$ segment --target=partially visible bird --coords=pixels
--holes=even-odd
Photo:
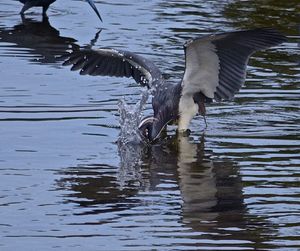
[[[46,13],[50,5],[56,1],[57,0],[18,0],[25,5],[23,7],[21,10],[20,14],[22,14],[22,15],[29,9],[33,7],[42,7],[43,9],[43,15],[46,15]],[[90,5],[93,9],[101,21],[102,21],[102,19],[99,12],[98,11],[93,0],[86,0]]]
[[[286,37],[274,29],[270,28],[258,28],[256,29],[231,32],[209,35],[187,41],[184,46],[185,56],[185,71],[181,82],[177,84],[173,84],[165,81],[159,69],[150,61],[134,53],[126,51],[119,51],[111,49],[88,50],[74,51],[68,55],[64,65],[73,65],[71,70],[80,70],[80,74],[97,75],[104,75],[120,77],[133,77],[135,81],[143,86],[147,86],[151,91],[153,96],[152,105],[155,115],[144,118],[139,126],[141,133],[151,142],[157,139],[164,128],[171,122],[178,120],[178,132],[186,132],[193,117],[198,113],[205,117],[206,113],[205,106],[206,102],[226,100],[231,100],[241,87],[245,80],[246,72],[246,68],[249,58],[254,52],[274,46],[286,41]]]

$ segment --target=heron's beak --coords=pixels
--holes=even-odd
[[[100,14],[97,9],[93,0],[86,0],[90,5],[93,9],[101,21],[102,23],[103,21]]]

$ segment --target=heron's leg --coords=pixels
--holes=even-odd
[[[46,13],[49,7],[49,5],[44,5],[43,8],[43,16],[47,16],[47,14]]]
[[[31,4],[32,3],[26,2],[20,12],[21,15],[24,15],[25,11],[26,11],[30,8],[34,6]]]

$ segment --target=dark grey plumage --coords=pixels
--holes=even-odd
[[[178,119],[178,130],[183,131],[187,130],[191,120],[198,112],[205,117],[205,102],[214,100],[218,101],[223,100],[230,100],[238,92],[245,80],[246,68],[249,58],[254,52],[263,49],[276,45],[286,41],[286,37],[275,30],[270,28],[263,28],[250,30],[224,33],[200,37],[196,39],[190,40],[184,45],[185,55],[185,71],[181,83],[177,84],[172,84],[165,82],[159,69],[150,61],[136,54],[126,51],[118,51],[110,49],[88,50],[76,51],[66,56],[67,59],[63,65],[72,65],[72,70],[80,70],[80,74],[99,75],[105,75],[119,77],[133,77],[135,81],[143,86],[147,86],[151,91],[153,96],[152,103],[154,113],[153,117],[148,117],[143,120],[139,128],[146,137],[151,141],[157,139],[160,133],[168,123]]]

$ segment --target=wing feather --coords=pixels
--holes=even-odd
[[[71,70],[75,71],[80,70],[80,75],[92,75],[94,76],[99,75],[103,76],[126,77],[128,78],[131,77],[138,83],[149,88],[153,88],[162,82],[163,77],[160,71],[151,61],[146,59],[143,57],[131,52],[125,51],[119,51],[111,49],[99,49],[97,50],[88,49],[82,50],[75,51],[64,56],[65,61],[64,61],[63,65],[72,65]]]
[[[188,41],[185,46],[186,69],[182,81],[183,95],[192,95],[198,92],[202,92],[207,98],[213,98],[218,101],[232,99],[234,95],[238,92],[245,80],[246,74],[246,69],[249,58],[254,52],[274,46],[286,41],[286,37],[277,31],[271,28],[260,28],[251,30],[232,32],[206,36]]]

